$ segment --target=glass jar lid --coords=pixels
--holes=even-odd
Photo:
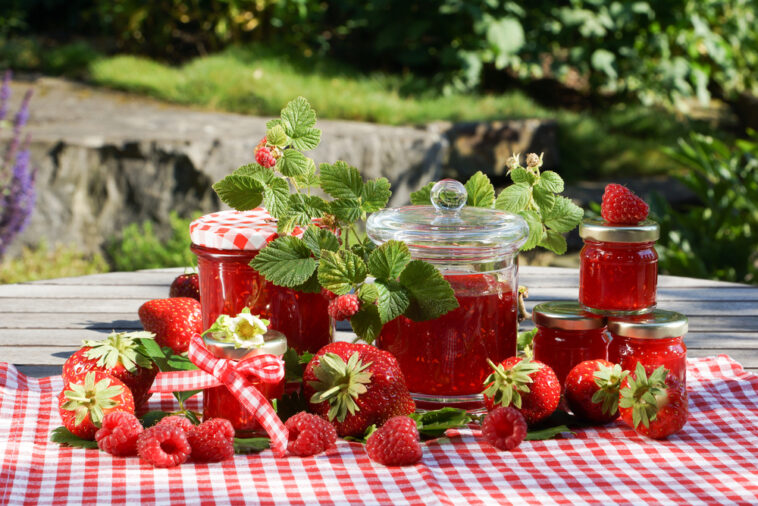
[[[604,318],[587,312],[582,307],[577,301],[551,301],[536,305],[532,311],[532,319],[536,325],[550,328],[566,330],[587,330],[598,329],[604,327],[606,323]]]
[[[460,263],[473,260],[482,261],[499,259],[513,255],[526,240],[529,229],[524,219],[517,215],[498,210],[474,207],[464,207],[467,200],[467,191],[459,181],[444,178],[431,188],[431,206],[409,206],[382,210],[371,215],[367,221],[367,232],[372,241],[380,245],[390,240],[398,240],[406,243],[414,257],[433,261],[437,259]]]
[[[581,238],[603,242],[634,243],[651,242],[655,241],[659,238],[660,232],[660,227],[655,221],[649,220],[643,221],[636,225],[630,225],[612,224],[600,219],[586,219],[579,225],[579,234]]]
[[[258,355],[269,354],[281,357],[287,351],[287,343],[286,336],[280,332],[275,330],[268,330],[264,335],[264,344],[257,348],[235,348],[234,343],[219,341],[212,338],[210,333],[203,337],[204,342],[213,355],[218,358],[233,360],[239,360]]]
[[[687,333],[688,327],[688,321],[687,317],[677,312],[669,311],[656,308],[653,312],[642,315],[630,317],[623,319],[609,319],[608,324],[608,330],[615,335],[641,339],[665,339],[675,337],[682,337]]]

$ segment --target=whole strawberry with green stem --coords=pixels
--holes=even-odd
[[[607,423],[619,417],[618,407],[621,384],[628,374],[628,371],[623,371],[620,365],[612,363],[602,359],[595,359],[581,362],[571,369],[566,378],[564,385],[564,397],[571,411],[578,417],[584,420],[601,424]]]
[[[100,371],[89,371],[64,383],[64,387],[58,397],[59,405],[59,412],[65,427],[73,434],[83,439],[94,440],[95,434],[100,427],[103,419],[107,414],[116,411],[123,411],[133,414],[135,409],[133,396],[125,384],[119,380]]]
[[[404,376],[395,357],[389,353],[370,345],[336,342],[323,347],[309,362],[303,375],[305,396],[309,401],[310,410],[332,422],[340,436],[360,436],[372,425],[379,426],[394,416],[412,414],[415,410],[415,404],[406,385]]]
[[[169,346],[176,354],[185,353],[188,349],[190,340],[194,334],[202,332],[202,316],[200,303],[196,299],[184,297],[157,299],[146,302],[138,309],[139,318],[145,330],[154,333],[156,342],[161,346]]]
[[[485,406],[489,412],[499,406],[512,406],[519,410],[529,424],[539,423],[550,416],[556,409],[560,400],[561,386],[554,371],[547,365],[538,361],[520,357],[510,357],[496,365],[488,358],[488,362],[494,371],[483,381],[486,387],[483,393]]]
[[[624,380],[620,393],[619,407],[622,419],[639,433],[655,439],[662,439],[681,430],[686,423],[688,414],[688,397],[684,383],[674,376],[663,366],[658,367],[648,376],[643,365],[638,362],[634,372]]]
[[[154,334],[147,332],[113,332],[101,341],[93,341],[87,340],[83,342],[84,346],[68,358],[63,366],[62,375],[64,381],[69,381],[89,371],[99,371],[119,379],[128,387],[134,398],[135,407],[138,408],[144,404],[150,396],[149,392],[158,371],[157,366],[146,356],[141,353],[137,338],[152,338]]]

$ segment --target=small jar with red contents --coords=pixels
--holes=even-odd
[[[609,338],[607,334],[605,321],[603,317],[586,312],[576,301],[553,301],[536,305],[533,309],[532,318],[538,330],[533,340],[533,351],[535,359],[551,366],[562,385],[573,367],[583,361],[595,359],[607,359]]]
[[[232,423],[238,437],[252,437],[258,435],[266,435],[264,430],[252,413],[242,406],[235,396],[224,385],[207,389],[203,393],[203,419],[216,418],[226,418]],[[260,347],[248,348],[235,348],[234,343],[217,341],[210,336],[204,337],[205,344],[216,358],[238,361],[257,355],[270,354],[281,358],[287,350],[287,339],[281,332],[270,330],[263,335],[264,342]],[[285,379],[275,383],[266,383],[259,380],[251,383],[270,401],[281,398],[285,390]]]
[[[660,366],[664,366],[671,376],[675,376],[682,384],[686,384],[686,348],[683,338],[688,329],[688,320],[686,316],[676,312],[657,309],[651,313],[622,319],[609,319],[608,328],[611,338],[608,357],[609,361],[620,364],[624,370],[634,371],[638,362],[644,366],[648,374]]]
[[[191,250],[197,255],[203,330],[208,329],[220,314],[236,315],[246,308],[250,308],[251,312],[270,321],[269,328],[282,332],[287,338],[289,346],[301,353],[306,351],[314,353],[331,341],[334,333],[334,322],[329,316],[327,310],[329,299],[320,293],[307,293],[269,283],[254,269],[249,265],[252,260],[267,243],[277,237],[277,223],[263,207],[250,211],[223,211],[205,215],[190,224]]]
[[[656,305],[657,271],[658,256],[654,245],[659,236],[659,225],[649,219],[636,225],[622,225],[610,224],[601,220],[586,220],[580,225],[579,234],[584,240],[584,246],[580,254],[580,268],[579,301],[586,310],[600,314],[615,316],[642,314],[652,311]]]

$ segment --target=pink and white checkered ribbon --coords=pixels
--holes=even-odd
[[[284,363],[280,358],[270,354],[257,355],[238,361],[217,358],[206,347],[200,335],[196,334],[190,341],[188,357],[201,370],[167,372],[159,373],[150,392],[168,392],[193,390],[210,388],[222,385],[226,386],[245,408],[252,413],[270,437],[272,450],[279,456],[285,456],[289,433],[266,398],[247,378],[254,377],[265,383],[277,383],[284,379]]]

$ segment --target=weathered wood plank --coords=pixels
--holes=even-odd
[[[41,285],[27,284],[0,285],[0,311],[5,307],[6,299],[55,299],[76,299],[87,298],[110,299],[134,299],[145,300],[168,297],[169,290],[168,285],[113,285],[109,286],[99,285]]]

